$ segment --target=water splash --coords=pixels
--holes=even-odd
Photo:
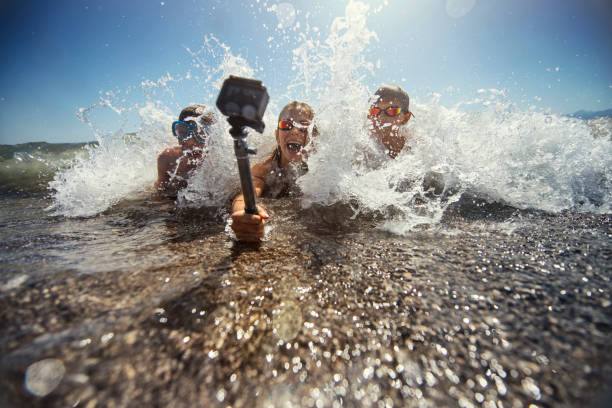
[[[99,145],[88,147],[88,157],[76,160],[71,167],[56,174],[53,181],[48,184],[54,202],[49,208],[54,214],[74,217],[95,215],[109,208],[125,198],[150,191],[157,176],[156,162],[158,154],[166,148],[176,144],[176,140],[170,133],[170,123],[177,118],[172,112],[178,112],[192,101],[179,105],[178,99],[192,98],[196,101],[201,100],[201,92],[207,93],[210,98],[217,93],[224,78],[231,74],[252,77],[253,72],[244,59],[231,53],[228,47],[212,36],[204,38],[204,46],[198,51],[186,50],[192,58],[192,70],[178,77],[167,74],[154,81],[148,80],[140,83],[140,93],[131,88],[123,94],[119,92],[105,92],[96,104],[78,111],[80,119],[90,126]],[[208,154],[200,167],[188,181],[188,187],[178,196],[181,206],[219,206],[236,191],[232,176],[237,173],[232,162],[234,152],[229,150],[231,139],[227,134],[226,123],[219,121],[214,126],[208,147]],[[209,53],[208,57],[219,65],[204,65],[204,52]],[[130,123],[138,124],[136,131],[128,132]],[[104,130],[114,126],[108,123],[115,123],[115,130]]]
[[[303,192],[302,206],[349,204],[357,211],[373,212],[383,217],[382,228],[400,234],[439,222],[447,209],[467,192],[485,200],[499,202],[519,208],[532,208],[555,212],[567,210],[578,211],[610,212],[612,199],[612,158],[611,123],[602,120],[588,121],[517,108],[503,90],[477,90],[474,96],[451,107],[440,105],[441,95],[434,94],[411,98],[411,109],[416,115],[406,126],[410,147],[394,160],[386,158],[369,135],[365,114],[375,89],[384,82],[392,82],[393,78],[376,78],[376,64],[368,54],[377,47],[377,34],[368,28],[369,5],[350,0],[343,15],[334,19],[328,31],[312,26],[306,14],[296,9],[293,17],[303,23],[288,30],[283,22],[270,38],[292,49],[293,79],[287,84],[285,98],[305,101],[313,106],[320,136],[313,141],[308,161],[309,171],[297,181]],[[198,50],[185,49],[193,63],[183,75],[167,74],[124,92],[105,92],[97,104],[80,112],[81,119],[92,127],[99,146],[89,148],[89,157],[77,159],[69,169],[59,172],[50,184],[54,202],[51,208],[55,213],[70,216],[95,215],[130,195],[151,190],[156,174],[156,159],[159,152],[176,143],[168,128],[180,109],[193,101],[201,103],[203,97],[216,113],[213,103],[223,80],[230,74],[252,77],[273,69],[273,62],[250,65],[248,61],[210,34]],[[225,206],[238,190],[238,178],[228,126],[217,112],[218,121],[212,128],[206,155],[177,198],[182,207]],[[248,143],[260,150],[254,162],[268,154],[275,145],[273,132],[280,97],[273,95],[264,120],[267,126],[263,135],[252,132]],[[265,9],[270,13],[277,13],[280,6]],[[136,131],[128,132],[135,122]]]
[[[609,212],[612,195],[612,144],[607,137],[594,137],[592,127],[586,121],[540,112],[520,110],[508,100],[502,92],[495,90],[480,91],[474,100],[449,108],[439,105],[440,95],[432,95],[422,102],[413,102],[412,109],[418,119],[410,121],[408,128],[410,151],[404,152],[395,160],[383,159],[380,165],[372,170],[358,153],[374,149],[367,133],[354,128],[349,132],[337,131],[326,141],[321,142],[324,147],[313,154],[309,162],[312,171],[299,181],[306,194],[304,205],[357,201],[362,209],[382,213],[387,219],[382,228],[402,235],[420,226],[439,222],[445,210],[465,192],[469,192],[484,200],[503,203],[521,209],[537,209],[554,212],[566,210],[577,211]]]
[[[534,111],[521,111],[501,96],[492,95],[483,110],[476,114],[463,114],[462,123],[470,124],[457,132],[450,132],[446,143],[456,148],[445,151],[446,161],[455,163],[451,169],[466,187],[472,189],[494,201],[500,201],[519,208],[534,208],[555,212],[565,210],[608,212],[612,185],[610,181],[612,160],[612,145],[606,140],[595,138],[586,122],[581,120]],[[481,94],[491,93],[483,90]]]
[[[78,160],[68,169],[58,172],[49,184],[54,203],[47,209],[55,214],[70,216],[91,216],[99,213],[129,196],[149,189],[156,178],[156,156],[166,146],[164,133],[160,132],[161,123],[168,123],[169,116],[149,105],[140,110],[143,115],[143,129],[147,129],[148,138],[145,133],[126,135],[118,134],[111,138],[98,138],[99,145],[86,146],[89,153],[87,159]],[[151,120],[150,114],[162,117],[166,120]]]

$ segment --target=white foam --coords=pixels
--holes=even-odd
[[[75,217],[82,216],[90,216],[100,213],[124,198],[150,189],[157,176],[156,159],[158,153],[171,143],[167,129],[172,120],[168,113],[155,107],[152,103],[148,103],[139,110],[142,128],[138,134],[127,135],[120,131],[113,135],[97,135],[99,145],[86,147],[89,153],[88,157],[78,158],[69,169],[58,172],[49,186],[52,192],[53,203],[48,209],[56,214]]]
[[[343,16],[334,19],[326,39],[319,38],[322,30],[310,26],[295,34],[299,41],[293,50],[294,80],[286,86],[292,99],[302,100],[313,106],[320,135],[313,143],[308,161],[309,172],[297,181],[303,192],[303,205],[345,203],[358,204],[359,210],[379,212],[387,219],[380,227],[400,235],[439,222],[445,210],[466,191],[488,200],[501,202],[519,208],[532,208],[555,212],[564,210],[609,213],[612,200],[612,149],[610,120],[586,121],[517,108],[502,89],[478,89],[473,96],[452,107],[441,106],[439,94],[411,98],[411,109],[416,115],[407,125],[411,148],[394,160],[381,157],[369,135],[365,114],[376,87],[393,79],[375,78],[375,63],[368,59],[368,49],[376,45],[377,34],[367,26],[368,6],[362,2],[350,1]],[[213,36],[206,36],[200,50],[187,50],[194,63],[184,75],[164,75],[159,80],[145,81],[140,85],[144,96],[117,103],[117,95],[107,94],[91,110],[107,108],[119,117],[119,130],[111,133],[98,131],[102,126],[92,125],[101,146],[89,148],[89,158],[79,158],[70,169],[57,174],[50,186],[54,191],[52,210],[67,216],[95,215],[134,193],[150,190],[156,177],[155,159],[162,149],[176,143],[168,128],[187,100],[213,104],[223,79],[230,74],[253,77],[271,67],[265,65],[254,68]],[[239,185],[231,137],[227,134],[228,126],[217,111],[219,120],[213,127],[205,158],[179,196],[180,206],[222,206],[236,193]],[[266,131],[262,136],[253,132],[247,142],[260,150],[260,159],[271,151],[275,143],[273,132],[278,112],[278,95],[273,94],[265,117]],[[436,173],[453,189],[440,196],[427,196],[425,179]],[[122,130],[128,116],[136,114],[140,126],[136,135],[126,139]],[[287,38],[287,31],[279,28],[277,40]],[[378,157],[374,169],[365,157]],[[81,114],[88,121],[88,109]],[[410,84],[404,87],[410,93]]]
[[[5,283],[0,285],[0,291],[8,291],[19,287],[29,279],[28,275],[27,275],[21,274],[23,275],[18,275],[13,277],[10,279]]]

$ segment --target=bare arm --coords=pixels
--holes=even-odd
[[[269,217],[267,211],[263,205],[257,204],[258,214],[247,214],[244,210],[245,206],[244,197],[241,193],[234,200],[232,206],[232,228],[239,240],[248,241],[257,241],[264,237],[264,228],[266,221]],[[270,159],[254,165],[251,170],[255,196],[260,197],[264,190],[265,186],[264,177],[270,170]]]
[[[159,190],[164,190],[167,188],[169,181],[169,173],[175,163],[174,155],[171,149],[166,149],[158,156],[157,163],[157,168],[158,176],[157,180],[154,185],[155,188]]]
[[[260,197],[265,187],[264,176],[269,171],[270,167],[269,163],[265,162],[254,164],[251,170],[254,189],[255,197]],[[232,214],[245,208],[244,198],[243,194],[239,194],[234,200],[232,206]]]

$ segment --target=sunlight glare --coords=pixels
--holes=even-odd
[[[448,15],[453,18],[461,18],[468,14],[473,8],[475,6],[476,0],[446,0],[446,10]]]

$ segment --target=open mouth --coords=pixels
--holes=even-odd
[[[290,152],[294,153],[298,153],[301,151],[302,147],[302,145],[298,143],[293,142],[289,142],[288,144],[287,142],[287,148]]]

